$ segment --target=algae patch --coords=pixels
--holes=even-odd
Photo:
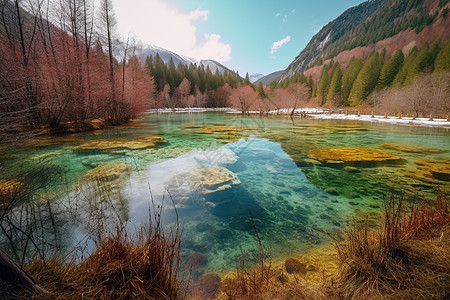
[[[423,171],[425,172],[429,172],[435,179],[443,181],[450,181],[450,161],[445,161],[426,159],[420,159],[415,161],[415,163],[418,169]]]
[[[165,143],[167,142],[164,138],[155,136],[142,136],[136,138],[132,140],[128,140],[121,138],[114,139],[94,140],[85,142],[79,145],[74,148],[75,151],[81,151],[105,150],[103,151],[112,150],[141,150],[145,149],[154,148],[157,143]]]
[[[21,182],[14,180],[12,180],[0,179],[0,197],[3,198],[11,198],[18,194],[20,190],[23,186],[24,184]]]
[[[399,157],[384,151],[378,149],[366,148],[338,148],[334,149],[314,149],[309,152],[309,156],[320,161],[329,163],[364,162],[392,162],[399,161],[403,160]]]
[[[118,179],[122,173],[126,172],[129,168],[128,164],[122,163],[112,163],[104,165],[103,165],[96,168],[92,170],[87,172],[83,177],[83,179],[92,180],[108,181],[112,181]]]
[[[442,153],[446,152],[446,150],[435,148],[434,147],[420,146],[407,144],[391,143],[384,143],[379,146],[383,148],[404,152],[417,153]]]

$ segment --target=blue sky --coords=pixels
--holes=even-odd
[[[157,45],[180,54],[196,58],[209,58],[218,60],[233,70],[238,70],[241,75],[259,73],[266,74],[286,68],[306,45],[315,33],[347,9],[364,1],[361,0],[318,0],[314,1],[300,0],[265,1],[221,0],[114,0],[115,9],[118,21],[119,31],[122,35],[131,34],[147,43]],[[273,47],[277,41],[278,47]]]

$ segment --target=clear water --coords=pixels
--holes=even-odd
[[[188,262],[195,256],[194,277],[210,271],[227,272],[235,267],[236,257],[244,252],[256,251],[258,244],[253,224],[256,228],[263,245],[275,259],[309,251],[330,241],[319,231],[325,230],[339,237],[351,218],[368,218],[375,224],[379,217],[384,196],[393,189],[430,195],[436,183],[449,191],[450,181],[422,178],[414,162],[418,159],[430,159],[448,162],[450,157],[450,133],[448,129],[386,125],[345,121],[297,119],[292,120],[286,117],[249,117],[220,113],[196,113],[192,114],[148,114],[139,124],[112,128],[102,131],[51,139],[45,144],[35,142],[26,147],[3,154],[2,160],[9,173],[20,169],[37,175],[43,169],[48,176],[34,176],[37,188],[32,198],[36,204],[50,203],[52,210],[53,236],[59,237],[52,241],[69,249],[78,243],[79,247],[92,247],[89,240],[99,226],[99,220],[120,220],[132,230],[147,220],[154,207],[163,206],[162,221],[169,227],[175,219],[175,206],[182,226],[182,258]],[[395,164],[323,164],[308,155],[315,148],[363,147],[381,149],[401,157],[402,161]],[[132,139],[141,136],[162,136],[169,142],[153,149],[79,152],[73,148],[86,140],[119,138]],[[99,184],[84,180],[82,175],[96,167],[113,162],[126,162],[131,169],[117,179]],[[207,169],[219,170],[233,177],[233,182],[210,185],[192,179],[192,175]],[[380,148],[383,143],[405,144],[438,148],[441,152],[409,152]],[[199,133],[203,126],[225,126],[252,127],[233,135],[221,132]]]

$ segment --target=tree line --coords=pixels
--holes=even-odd
[[[302,82],[311,88],[311,95],[316,105],[333,107],[344,106],[360,106],[366,104],[373,104],[369,96],[373,93],[382,91],[387,88],[398,90],[412,85],[417,79],[421,73],[437,73],[450,71],[450,41],[442,44],[440,38],[431,45],[425,44],[420,50],[414,46],[405,57],[403,50],[398,50],[387,58],[384,50],[380,52],[374,51],[365,59],[353,57],[344,71],[339,62],[332,61],[323,65],[318,82],[313,82],[311,77],[307,78],[302,72],[278,84],[272,83],[272,89],[288,87],[293,82]]]
[[[213,74],[209,66],[191,64],[187,65],[180,63],[176,66],[172,58],[166,64],[157,53],[154,57],[150,56],[145,59],[145,66],[150,75],[154,78],[157,92],[154,107],[167,107],[171,108],[178,107],[187,107],[196,106],[201,107],[205,106],[210,107],[221,107],[226,106],[227,91],[230,88],[236,88],[243,80],[238,73],[228,71],[220,72],[218,67]]]

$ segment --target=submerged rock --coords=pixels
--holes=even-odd
[[[302,263],[296,259],[294,258],[289,258],[285,260],[285,268],[287,273],[292,274],[299,274],[304,275],[307,273],[306,266],[304,263]]]
[[[210,166],[212,167],[200,168],[185,172],[180,172],[170,177],[167,184],[170,191],[179,194],[185,193],[193,190],[197,190],[203,194],[213,193],[231,188],[233,185],[237,185],[241,183],[237,176],[232,172],[225,168],[220,166]]]
[[[83,179],[91,180],[112,181],[120,177],[120,175],[129,169],[128,165],[124,163],[111,163],[109,164],[103,165],[96,168],[86,173],[83,177]]]
[[[434,147],[420,146],[407,144],[389,143],[384,143],[380,145],[380,147],[388,149],[397,150],[397,151],[414,153],[442,153],[446,152],[446,150],[435,148]]]
[[[190,260],[190,265],[193,267],[198,267],[206,265],[207,261],[207,257],[203,254],[198,252],[195,252],[191,255]]]
[[[394,155],[383,151],[378,149],[366,148],[337,148],[335,149],[316,149],[309,152],[309,156],[320,161],[325,162],[341,163],[352,162],[358,163],[359,162],[393,162],[403,160],[399,157]]]
[[[104,150],[124,150],[122,149],[131,150],[139,150],[153,148],[155,147],[157,143],[165,143],[167,142],[164,138],[155,136],[142,136],[136,138],[132,140],[128,140],[121,138],[112,139],[94,140],[88,141],[81,144],[75,147],[73,150],[83,152],[83,151]]]
[[[198,223],[196,226],[197,233],[198,232],[212,231],[214,228],[215,227],[210,224],[206,223]]]
[[[380,208],[380,205],[376,202],[369,202],[367,205],[372,208]]]
[[[209,273],[202,275],[198,281],[195,285],[194,292],[194,296],[200,297],[202,299],[210,299],[215,298],[218,294],[220,290],[221,283],[221,279],[219,275],[216,273]]]
[[[344,166],[344,170],[351,173],[359,173],[361,172],[360,169],[356,168],[357,167],[346,166],[345,168]]]
[[[219,166],[212,166],[212,167],[197,169],[192,172],[190,179],[193,185],[201,186],[203,189],[202,193],[207,194],[226,189],[231,188],[232,185],[236,185],[241,183],[240,181],[234,173],[223,167]]]
[[[219,239],[227,239],[232,237],[233,235],[233,234],[230,230],[226,229],[219,229],[213,232],[214,236],[215,237]]]
[[[335,196],[339,195],[338,191],[334,188],[330,187],[331,188],[326,188],[325,191],[326,192],[332,195],[336,195]]]

